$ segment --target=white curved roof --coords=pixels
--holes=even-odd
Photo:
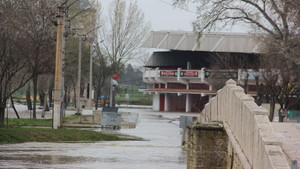
[[[164,31],[153,31],[143,45],[143,47],[150,48],[166,49],[173,50],[196,51],[219,52],[225,52],[248,53],[259,53],[259,43],[253,36],[249,34],[237,33],[206,33],[202,34],[200,38],[197,33],[191,32],[180,32],[176,31],[172,32]]]

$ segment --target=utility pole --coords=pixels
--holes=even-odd
[[[77,83],[76,98],[76,105],[77,109],[76,113],[79,114],[81,114],[81,110],[80,97],[80,91],[81,75],[81,66],[82,50],[82,30],[79,30],[79,35],[78,33],[79,39],[79,48],[78,63],[78,76]]]
[[[92,68],[93,64],[92,66],[93,62],[93,53],[94,55],[93,51],[94,53],[92,42],[90,44],[90,72],[89,77],[90,75],[89,84],[89,109],[91,109],[92,105],[92,70],[93,70]]]
[[[65,57],[66,52],[65,48],[66,44],[67,32],[66,28],[67,24],[68,7],[66,7],[64,8],[63,21],[63,28],[62,45],[61,66],[62,64],[61,72],[62,70],[61,76],[62,74],[61,83],[61,100],[60,106],[61,104],[60,115],[60,123],[62,124],[63,119],[65,119],[65,98],[64,100],[65,94],[64,77],[64,71],[65,63],[66,55]],[[66,3],[65,6],[67,5]]]
[[[113,80],[111,76],[110,79],[110,102],[109,107],[113,107],[113,102],[112,104],[113,100],[113,87],[112,80]]]
[[[61,106],[62,94],[61,88],[62,84],[62,58],[63,38],[63,19],[65,10],[64,6],[66,2],[63,1],[65,0],[59,0],[57,6],[58,4],[58,11],[56,16],[57,18],[57,39],[56,54],[56,58],[55,77],[54,96],[54,102],[53,119],[52,128],[56,129],[60,127],[61,126],[60,119]]]
[[[86,39],[86,37],[88,34],[101,27],[102,26],[99,26],[91,30],[84,34],[82,29],[79,29],[77,35],[79,38],[79,47],[78,70],[78,76],[77,83],[76,96],[77,114],[80,114],[81,108],[80,96],[80,92],[81,74],[81,67],[82,49],[82,38]],[[92,85],[92,43],[91,41],[91,46],[90,63],[90,83],[89,100],[89,108],[91,108],[91,102],[92,102],[91,98],[92,94],[91,95]]]

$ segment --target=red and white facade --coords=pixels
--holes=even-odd
[[[211,86],[205,82],[204,76],[205,70],[183,70],[179,68],[176,70],[162,70],[158,69],[152,70],[149,69],[144,72],[143,79],[145,82],[153,84],[153,88],[145,91],[153,94],[153,110],[162,111],[169,111],[192,112],[196,112],[203,109],[203,105],[207,103],[210,97],[216,94],[216,91],[212,90]]]
[[[144,91],[153,95],[153,110],[160,111],[189,112],[200,112],[212,96],[216,95],[216,91],[213,87],[211,80],[208,77],[210,72],[214,72],[208,67],[200,66],[195,63],[186,63],[185,57],[189,57],[188,54],[176,58],[176,63],[165,61],[159,59],[159,57],[163,57],[163,53],[159,56],[153,61],[154,59],[146,64],[146,70],[144,71],[143,78],[144,82],[153,84],[153,88]],[[207,35],[199,39],[201,40],[203,45],[199,48],[196,44],[197,34],[177,32],[173,33],[167,32],[153,32],[144,45],[144,47],[166,49],[171,50],[169,54],[173,51],[180,51],[197,52],[201,51],[213,53],[215,52],[232,53],[236,52],[241,53],[254,53],[257,44],[253,42],[253,38],[249,40],[249,36],[240,35],[236,36],[233,35],[219,34],[213,36]],[[233,72],[236,80],[241,82],[243,79],[243,71],[240,69]],[[180,64],[181,58],[186,66],[175,66]],[[232,70],[225,70],[223,75],[227,74]],[[241,42],[234,42],[239,38]],[[217,74],[222,76],[222,72]],[[201,62],[201,60],[197,60],[197,62]],[[160,64],[161,61],[165,63]],[[195,66],[189,66],[189,64],[193,65]]]

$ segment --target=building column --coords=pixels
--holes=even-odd
[[[191,98],[190,94],[186,94],[186,110],[185,108],[186,112],[191,112]],[[189,83],[187,84],[186,85],[186,89],[189,89],[190,87]]]
[[[160,105],[160,96],[159,98],[160,95],[155,93],[154,95],[153,93],[153,110],[155,111],[159,111]]]
[[[191,112],[191,98],[190,94],[186,94],[186,112]]]
[[[168,106],[169,108],[168,103],[168,95],[169,94],[165,93],[165,100],[164,111],[169,111]]]

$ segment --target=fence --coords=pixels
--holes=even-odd
[[[296,110],[288,110],[287,119],[289,122],[295,122],[300,123],[300,111]]]
[[[232,80],[227,80],[225,87],[218,91],[216,97],[212,98],[208,104],[206,104],[204,109],[197,120],[201,122],[208,121],[223,121],[226,132],[234,137],[229,137],[232,143],[235,143],[235,151],[239,151],[240,153],[237,152],[244,169],[261,168],[267,169],[271,168],[290,169],[289,165],[283,153],[280,142],[277,142],[267,114],[267,110],[255,104],[254,99],[244,93],[244,89],[236,85],[236,82]]]

